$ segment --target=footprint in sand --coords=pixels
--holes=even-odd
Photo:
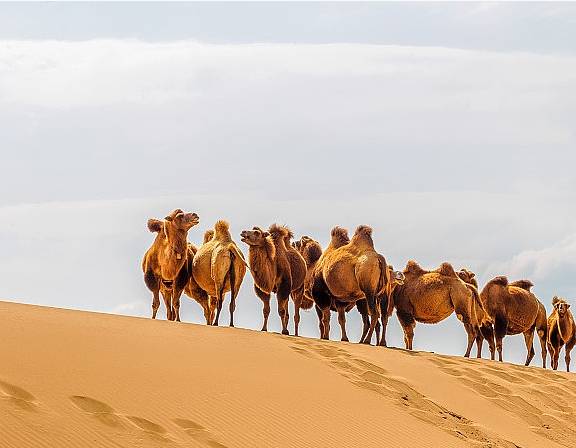
[[[179,418],[173,420],[175,424],[179,426],[182,429],[190,436],[195,440],[213,448],[227,448],[225,445],[217,441],[214,437],[206,428],[199,424],[191,420]]]
[[[86,396],[71,396],[70,399],[75,406],[85,412],[91,415],[100,422],[108,426],[115,427],[122,427],[124,426],[120,417],[112,407],[105,403]]]
[[[0,399],[4,399],[8,401],[19,408],[24,410],[33,411],[37,410],[36,398],[32,394],[18,386],[2,381],[0,381]]]

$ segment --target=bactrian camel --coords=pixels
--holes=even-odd
[[[381,310],[378,294],[385,287],[387,266],[384,258],[375,251],[372,236],[372,228],[363,225],[358,227],[349,243],[323,254],[316,267],[313,280],[312,293],[313,298],[322,315],[321,338],[329,339],[330,317],[330,310],[334,300],[343,303],[354,303],[366,298],[368,311],[370,316],[370,326],[367,333],[361,342],[369,344],[376,326],[380,318]],[[342,314],[345,320],[345,309]]]
[[[527,349],[527,357],[524,365],[529,365],[535,354],[533,345],[534,331],[536,331],[540,340],[543,368],[546,364],[546,346],[547,324],[546,311],[543,305],[530,290],[533,285],[529,280],[520,280],[509,283],[505,276],[498,276],[488,282],[480,293],[481,300],[488,316],[493,323],[495,342],[491,337],[488,341],[493,360],[496,347],[499,357],[499,361],[503,360],[502,352],[503,348],[502,342],[505,335],[514,335],[523,333]]]
[[[226,292],[231,291],[231,299],[229,308],[230,314],[230,326],[234,327],[234,313],[236,305],[236,299],[246,271],[246,263],[240,250],[232,239],[229,229],[229,224],[225,221],[220,220],[215,223],[213,233],[205,234],[205,242],[198,250],[194,256],[192,266],[192,273],[195,282],[209,297],[208,305],[210,314],[207,319],[214,325],[218,325],[224,298]]]
[[[304,259],[295,251],[289,250],[286,243],[290,236],[290,231],[285,227],[273,224],[267,232],[258,227],[242,231],[241,238],[249,247],[249,265],[254,281],[254,291],[263,303],[263,322],[262,331],[267,331],[268,320],[270,312],[270,295],[275,292],[278,302],[278,311],[282,324],[282,334],[289,335],[288,324],[289,320],[288,301],[291,293],[294,301],[294,297],[302,297],[306,268]],[[289,254],[296,253],[298,258]]]
[[[153,294],[152,309],[152,318],[155,320],[160,303],[159,295],[162,294],[166,307],[167,319],[179,321],[180,296],[188,281],[190,275],[188,259],[187,235],[190,228],[199,223],[199,217],[194,213],[184,213],[181,209],[176,209],[162,220],[148,219],[148,229],[157,235],[152,245],[145,254],[142,264],[145,283]]]
[[[411,260],[407,264],[404,273],[405,277],[404,284],[396,288],[393,295],[398,318],[403,329],[406,349],[413,350],[414,329],[417,322],[433,324],[442,321],[455,312],[459,320],[463,323],[468,336],[467,348],[464,356],[469,357],[472,345],[475,339],[479,325],[475,311],[475,302],[482,306],[476,289],[468,287],[466,283],[461,280],[449,263],[443,263],[438,269],[431,271],[424,270],[416,262]]]
[[[563,345],[565,348],[565,360],[567,373],[570,371],[570,354],[572,349],[576,343],[576,327],[573,316],[570,310],[570,304],[564,299],[555,296],[552,301],[553,310],[547,320],[548,328],[547,343],[551,358],[551,364],[553,369],[557,371],[560,352]]]

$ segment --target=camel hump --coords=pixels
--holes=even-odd
[[[288,236],[288,232],[286,228],[286,227],[273,223],[269,228],[269,232],[270,234],[274,239],[281,238]]]
[[[530,288],[534,286],[532,282],[528,280],[519,280],[509,283],[509,286],[515,286],[523,289],[530,292]]]
[[[508,287],[508,280],[506,276],[497,276],[488,283],[490,283],[506,287],[507,285]]]
[[[149,219],[147,223],[147,226],[150,232],[156,233],[160,232],[163,228],[163,223],[161,220],[155,219]]]
[[[407,273],[417,274],[419,275],[428,272],[424,270],[417,262],[413,260],[409,260],[405,268],[404,272]]]
[[[286,235],[289,239],[293,239],[294,238],[294,234],[292,230],[287,226],[281,226],[286,230],[287,234]]]
[[[337,241],[341,243],[343,245],[348,243],[350,239],[349,238],[348,231],[342,227],[336,226],[331,231],[331,236],[333,241]]]
[[[437,270],[438,273],[445,276],[459,278],[454,269],[450,263],[445,262],[440,265],[440,266]]]
[[[305,246],[304,253],[306,261],[307,259],[308,264],[311,264],[315,262],[321,257],[322,253],[322,249],[319,243],[318,243],[314,241],[309,243]]]
[[[367,225],[359,225],[355,231],[356,236],[357,235],[361,235],[370,237],[372,236],[373,228]]]
[[[210,229],[204,233],[203,242],[204,243],[206,243],[212,239],[214,235],[214,230]]]
[[[215,223],[214,227],[214,231],[216,235],[216,236],[225,235],[229,235],[229,224],[227,221],[223,220],[219,220]]]

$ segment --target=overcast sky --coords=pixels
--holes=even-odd
[[[279,222],[290,225],[298,236],[307,233],[326,245],[331,226],[373,225],[377,249],[399,269],[411,258],[432,269],[444,261],[476,271],[482,285],[495,275],[530,279],[548,311],[553,294],[576,297],[576,5],[562,3],[364,4],[244,3],[191,4],[1,3],[0,8],[0,192],[0,298],[37,304],[148,316],[152,299],[142,280],[140,259],[155,237],[145,228],[148,217],[162,217],[177,207],[200,214],[201,224],[190,231],[190,241],[200,242],[203,232],[220,217],[229,220],[236,238],[242,229]],[[454,354],[464,353],[466,336],[462,327],[454,317],[439,325],[417,325],[414,348]],[[237,326],[261,328],[261,303],[252,292],[252,278],[246,276],[238,303]],[[505,358],[518,362],[525,358],[522,335],[506,339]],[[203,322],[200,306],[185,298],[181,313],[187,322]],[[304,335],[317,336],[316,313],[309,312],[302,319]],[[393,316],[388,338],[390,345],[403,346],[401,329]],[[359,338],[359,320],[354,311],[348,316],[351,340]],[[273,311],[270,328],[276,332],[280,327],[278,315]],[[333,337],[339,337],[337,319],[333,318]]]

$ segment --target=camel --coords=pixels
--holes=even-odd
[[[232,239],[229,229],[229,225],[226,221],[220,220],[215,223],[212,235],[208,231],[205,237],[205,242],[198,250],[194,256],[192,264],[192,273],[194,280],[200,289],[204,291],[209,297],[208,303],[210,312],[207,321],[214,325],[218,325],[224,298],[226,292],[231,291],[231,299],[229,308],[230,314],[230,326],[234,327],[234,313],[236,305],[236,299],[246,271],[246,264],[243,254]]]
[[[488,316],[478,302],[474,300],[474,306],[479,326],[478,325],[476,337],[477,358],[482,358],[482,346],[485,339],[489,341],[493,339],[493,327]],[[476,288],[476,294],[479,290],[478,283],[475,277],[475,273],[472,272],[465,268],[462,268],[457,274],[468,286],[470,288]],[[493,360],[493,352],[496,348],[492,345],[490,348]]]
[[[339,313],[339,321],[345,330],[345,307],[349,304],[354,304],[360,300],[365,299],[370,317],[370,325],[367,333],[361,342],[369,344],[381,314],[380,303],[378,296],[386,281],[386,263],[384,258],[375,251],[372,236],[372,230],[369,226],[361,225],[356,230],[350,242],[338,248],[329,247],[319,261],[314,273],[312,292],[313,298],[322,315],[321,339],[329,339],[330,311],[334,300]]]
[[[382,313],[381,322],[382,320],[382,338],[380,338],[379,329],[379,324],[376,328],[376,334],[377,344],[383,346],[387,346],[386,337],[387,325],[389,317],[392,315],[394,304],[393,295],[396,288],[403,285],[405,280],[405,274],[399,271],[395,271],[392,265],[387,265],[386,280],[383,290],[380,293],[380,301]],[[362,314],[364,323],[364,332],[367,327],[367,314]]]
[[[288,324],[289,318],[288,301],[291,294],[294,301],[302,298],[306,267],[305,261],[299,253],[290,246],[290,250],[285,243],[289,240],[291,232],[285,227],[273,223],[267,232],[258,227],[254,227],[250,230],[241,231],[241,240],[249,246],[249,265],[253,276],[255,293],[263,302],[263,321],[262,331],[266,331],[270,312],[270,295],[275,292],[278,302],[278,311],[282,324],[282,334],[289,335]]]
[[[427,323],[438,323],[448,317],[455,312],[459,320],[463,323],[468,336],[467,348],[464,356],[469,357],[472,345],[476,337],[478,323],[475,311],[475,302],[482,308],[477,290],[473,288],[469,288],[465,282],[461,280],[449,263],[442,263],[440,267],[433,271],[424,270],[415,261],[411,260],[407,263],[404,273],[405,277],[404,284],[396,289],[393,296],[398,318],[404,330],[405,347],[409,350],[413,349],[414,330],[416,322]]]
[[[288,228],[284,226],[287,233],[284,239],[284,244],[290,265],[293,286],[290,295],[294,304],[294,310],[295,336],[299,336],[300,309],[310,309],[314,304],[313,300],[304,296],[304,283],[307,273],[307,266],[306,261],[300,252],[291,244],[291,240],[294,236],[292,231]],[[300,285],[300,287],[296,288],[296,284]]]
[[[147,225],[149,230],[157,235],[153,243],[144,256],[142,264],[145,283],[153,294],[152,311],[152,318],[155,319],[160,305],[159,295],[162,294],[166,306],[167,320],[173,320],[180,321],[179,309],[180,305],[180,297],[190,275],[188,259],[187,236],[189,229],[199,223],[198,215],[194,213],[185,213],[180,209],[176,209],[162,220],[149,219]]]
[[[546,311],[543,305],[530,290],[533,285],[529,280],[520,280],[510,283],[505,276],[498,276],[488,282],[481,292],[480,297],[487,315],[493,323],[495,342],[493,338],[488,339],[491,353],[494,360],[494,345],[498,351],[499,361],[502,361],[502,341],[505,335],[515,335],[523,332],[527,349],[527,357],[524,365],[529,365],[535,354],[533,345],[534,331],[536,330],[541,343],[543,367],[546,367],[546,346],[547,326]]]
[[[565,360],[567,372],[570,372],[570,353],[576,342],[576,327],[573,316],[570,310],[570,304],[564,299],[555,296],[552,301],[553,310],[547,320],[548,331],[547,338],[547,343],[551,358],[551,362],[553,370],[557,370],[560,351],[563,345],[565,347]]]

